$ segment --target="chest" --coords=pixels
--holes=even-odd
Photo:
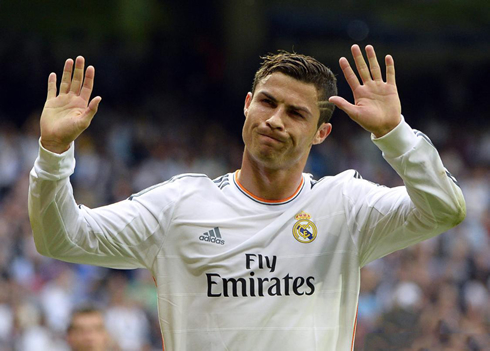
[[[313,271],[340,265],[339,255],[354,251],[353,243],[345,225],[345,215],[338,203],[332,202],[327,206],[315,201],[303,201],[281,210],[264,208],[257,210],[222,201],[209,200],[199,206],[199,201],[192,201],[177,208],[172,222],[167,231],[163,255],[187,274],[198,276],[210,271],[244,276],[280,272],[280,274],[303,274],[307,271]]]

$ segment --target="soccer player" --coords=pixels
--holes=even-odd
[[[82,307],[74,311],[71,318],[70,323],[67,330],[67,334],[66,338],[72,351],[106,351],[110,349],[115,349],[110,347],[111,344],[110,337],[105,326],[104,317],[102,313],[99,309],[88,306],[86,307]]]
[[[67,60],[58,93],[55,73],[49,75],[47,100],[41,118],[40,152],[30,176],[29,210],[36,246],[41,254],[67,261],[119,268],[147,268],[153,273],[157,286],[160,322],[166,350],[234,350],[352,350],[355,332],[361,267],[378,258],[446,231],[464,220],[466,210],[463,195],[455,180],[444,167],[436,150],[426,135],[411,128],[404,120],[395,82],[394,59],[388,54],[385,59],[386,77],[385,81],[373,47],[366,46],[367,64],[358,45],[351,48],[360,81],[345,57],[340,59],[341,68],[354,96],[354,105],[337,95],[336,79],[329,69],[311,57],[283,52],[266,57],[255,77],[252,89],[245,97],[243,136],[245,146],[241,169],[212,180],[201,174],[183,174],[144,190],[121,202],[95,209],[76,205],[69,179],[75,166],[73,142],[89,125],[102,98],[91,99],[95,71],[91,65],[84,72],[84,59]],[[405,186],[389,188],[364,180],[354,169],[316,180],[303,172],[311,147],[324,141],[333,129],[329,122],[335,104],[369,133],[386,160],[403,179]]]

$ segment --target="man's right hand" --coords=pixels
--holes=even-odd
[[[89,66],[86,71],[84,80],[84,67],[85,59],[80,56],[76,58],[75,66],[75,70],[72,77],[73,67],[74,63],[72,59],[68,59],[65,63],[61,82],[58,95],[57,96],[56,77],[55,73],[50,74],[48,80],[48,89],[46,102],[43,109],[40,122],[41,132],[41,143],[43,147],[52,152],[60,154],[68,150],[71,144],[90,124],[97,110],[102,97],[97,96],[90,100],[94,82],[95,70],[93,66]]]

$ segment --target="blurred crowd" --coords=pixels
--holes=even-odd
[[[467,201],[467,217],[461,225],[435,238],[370,263],[362,269],[355,351],[391,350],[490,350],[490,159],[489,86],[490,66],[488,58],[488,18],[485,1],[438,2],[434,1],[383,2],[375,6],[363,1],[317,2],[321,6],[308,9],[308,2],[298,2],[296,9],[285,6],[293,1],[215,1],[211,2],[127,1],[93,1],[83,10],[77,2],[3,2],[0,17],[0,175],[0,351],[68,351],[66,335],[72,311],[89,304],[102,309],[116,351],[161,351],[162,343],[158,322],[156,289],[150,273],[143,270],[113,270],[92,266],[70,264],[43,257],[36,252],[27,213],[28,176],[38,152],[39,123],[40,109],[45,92],[44,82],[51,70],[61,69],[63,59],[83,53],[97,69],[95,92],[104,98],[92,125],[76,142],[77,169],[71,178],[77,202],[91,208],[122,200],[145,188],[185,172],[205,173],[212,178],[239,169],[243,150],[240,131],[243,117],[241,104],[259,63],[258,55],[277,49],[297,50],[312,55],[331,66],[338,79],[339,93],[349,99],[350,90],[335,62],[353,43],[370,44],[393,51],[397,64],[397,82],[407,123],[428,135],[438,149],[445,165],[458,180]],[[333,131],[324,144],[313,148],[306,170],[318,178],[353,168],[368,180],[388,186],[402,186],[401,180],[383,159],[367,133],[337,110],[332,120]]]
[[[460,134],[460,126],[432,118],[428,112],[426,119],[420,118],[413,126],[429,135],[437,147],[446,166],[458,180],[467,200],[467,217],[463,223],[450,231],[430,240],[375,261],[363,268],[355,350],[488,350],[490,346],[490,146],[490,128],[472,128]],[[161,350],[161,337],[158,323],[156,290],[151,275],[145,270],[122,271],[84,265],[69,264],[40,256],[35,249],[27,213],[28,176],[38,152],[39,124],[39,111],[35,111],[21,126],[10,123],[8,118],[1,118],[0,125],[0,350],[68,350],[65,338],[71,312],[82,304],[92,303],[104,310],[108,330],[121,350]],[[179,173],[193,172],[204,173],[213,178],[239,168],[243,147],[239,130],[229,130],[221,124],[206,120],[206,116],[197,109],[193,110],[162,102],[163,119],[146,112],[117,109],[103,105],[90,127],[76,142],[77,167],[72,179],[76,201],[92,208],[122,200],[134,193]],[[313,148],[306,170],[315,176],[332,175],[349,168],[357,169],[365,179],[389,186],[401,185],[400,179],[382,158],[367,133],[344,116],[334,115],[334,131],[324,144]],[[241,116],[240,110],[229,115]]]

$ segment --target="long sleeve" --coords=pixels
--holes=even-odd
[[[426,135],[413,129],[403,120],[397,127],[386,135],[373,141],[383,153],[383,156],[403,180],[405,186],[388,188],[354,177],[344,188],[343,192],[347,200],[347,223],[358,247],[360,265],[363,266],[371,261],[408,246],[435,236],[457,225],[465,219],[466,209],[463,194],[455,179],[444,167],[437,151]]]
[[[37,250],[43,255],[70,262],[90,264],[121,269],[150,267],[163,242],[163,234],[171,209],[171,199],[163,198],[157,202],[146,201],[144,196],[129,199],[111,205],[93,209],[77,205],[73,196],[73,191],[69,178],[75,169],[74,146],[64,153],[60,155],[49,152],[40,145],[39,155],[30,174],[30,181],[28,203],[30,221]]]

